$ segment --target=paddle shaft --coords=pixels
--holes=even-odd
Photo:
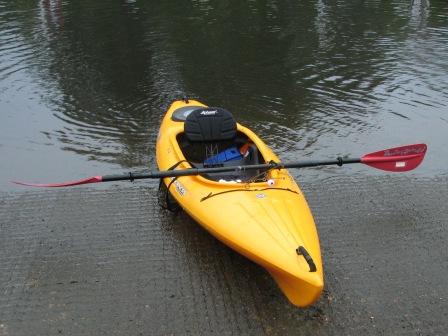
[[[335,160],[307,161],[285,163],[278,163],[274,162],[263,164],[236,166],[205,168],[193,168],[177,170],[169,170],[146,173],[132,173],[116,175],[108,175],[102,176],[102,182],[128,180],[135,180],[140,179],[173,177],[197,175],[239,171],[243,172],[248,170],[269,169],[276,169],[299,168],[332,165],[337,165],[341,166],[344,164],[360,163],[362,159],[356,158],[349,158],[345,159],[339,158]]]
[[[361,163],[381,170],[393,172],[403,172],[412,170],[419,166],[425,155],[427,148],[426,144],[414,144],[397,147],[379,151],[373,153],[367,154],[360,158],[344,158],[339,157],[334,160],[307,161],[286,163],[271,162],[263,164],[248,165],[205,168],[192,168],[175,170],[171,169],[163,171],[155,171],[147,173],[130,173],[119,175],[93,176],[78,180],[59,183],[40,184],[17,181],[11,181],[20,185],[38,187],[62,187],[103,182],[128,180],[132,181],[137,179],[160,178],[186,176],[227,172],[244,172],[250,170],[265,170],[276,169],[299,168],[334,165],[342,166],[344,164]]]

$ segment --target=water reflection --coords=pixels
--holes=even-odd
[[[139,12],[132,2],[123,4],[110,4],[105,8],[97,2],[71,2],[65,4],[62,13],[67,17],[63,26],[54,27],[47,18],[54,18],[53,11],[61,6],[45,6],[51,13],[43,17],[43,25],[49,33],[47,36],[51,57],[46,65],[39,70],[48,83],[52,83],[54,88],[50,93],[50,103],[56,110],[55,116],[63,121],[66,126],[62,129],[46,132],[48,138],[54,137],[64,144],[64,149],[88,156],[90,159],[117,162],[124,166],[146,165],[149,160],[149,149],[153,144],[155,130],[159,122],[161,111],[153,108],[173,98],[167,97],[180,89],[181,82],[175,72],[176,61],[162,43],[167,34],[164,24],[159,25],[156,33],[149,32],[145,27],[152,17]],[[166,68],[171,70],[169,76],[165,73]]]
[[[447,80],[448,5],[444,2],[431,3],[427,0],[401,1],[344,1],[288,2],[271,0],[242,2],[206,0],[176,3],[148,1],[76,1],[50,0],[13,2],[0,0],[0,95],[4,108],[11,108],[16,95],[39,105],[42,111],[38,119],[56,119],[57,123],[46,122],[46,127],[39,127],[46,140],[37,141],[34,134],[26,141],[29,146],[34,142],[44,142],[95,161],[115,163],[125,167],[144,167],[154,159],[152,151],[160,119],[169,102],[184,95],[200,97],[204,102],[229,108],[239,119],[259,132],[282,154],[306,155],[334,153],[334,144],[339,143],[349,150],[366,143],[371,135],[380,135],[394,142],[399,138],[394,129],[414,128],[424,122],[436,127],[434,132],[423,131],[418,138],[429,138],[437,142],[447,123],[448,87]]]

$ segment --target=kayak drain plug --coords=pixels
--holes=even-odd
[[[296,250],[296,253],[299,255],[303,255],[308,264],[310,269],[309,272],[316,272],[316,266],[312,258],[307,251],[303,246],[299,246]]]

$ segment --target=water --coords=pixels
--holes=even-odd
[[[427,176],[446,174],[448,128],[448,3],[444,1],[295,1],[215,1],[201,0],[178,2],[144,1],[120,1],[0,0],[0,190],[19,190],[8,180],[57,181],[145,168],[155,167],[154,150],[156,136],[161,119],[170,102],[183,96],[195,97],[207,104],[224,107],[232,111],[238,120],[258,133],[285,161],[306,158],[324,159],[342,155],[354,156],[389,147],[411,143],[425,142],[430,146],[425,163],[412,174]],[[322,179],[337,175],[382,173],[363,166],[352,166],[341,169],[331,167],[293,172],[302,180]]]

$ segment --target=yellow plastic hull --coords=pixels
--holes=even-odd
[[[275,183],[272,187],[264,183],[222,183],[206,179],[200,176],[188,176],[180,177],[170,186],[170,193],[187,213],[214,236],[236,251],[262,266],[269,272],[292,304],[302,307],[308,306],[318,299],[323,287],[323,273],[319,241],[314,221],[304,196],[296,183],[286,170],[274,170],[269,173]],[[160,170],[166,170],[178,162],[185,159],[176,139],[176,135],[184,131],[184,123],[170,120],[172,113],[178,108],[190,105],[197,106],[207,106],[197,101],[191,100],[189,102],[175,101],[168,110],[161,124],[156,147],[156,158]],[[256,145],[266,161],[280,161],[264,142],[248,129],[238,124],[237,129],[248,136]],[[312,258],[317,268],[316,272],[311,272],[308,264],[303,256],[297,254],[296,249],[300,246],[304,246]],[[175,169],[190,168],[189,163],[182,163]],[[163,180],[167,186],[171,181],[170,177]]]

